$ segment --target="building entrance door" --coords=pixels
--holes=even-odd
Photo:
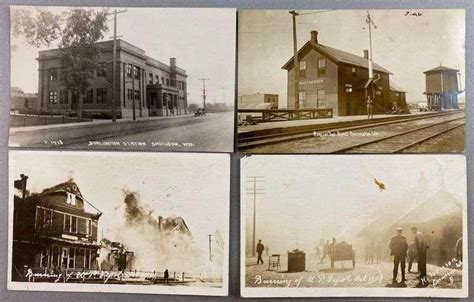
[[[78,97],[77,93],[73,93],[71,99],[71,110],[73,111],[77,111],[78,107]]]
[[[69,248],[67,247],[62,247],[61,250],[61,267],[63,267],[63,266],[67,268],[68,266]]]

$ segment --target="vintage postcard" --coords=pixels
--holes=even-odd
[[[465,148],[465,9],[425,9],[417,10],[318,10],[285,11],[245,10],[238,12],[238,151],[245,153],[463,153]]]
[[[466,171],[466,163],[464,155],[353,155],[349,156],[313,155],[256,155],[242,159],[241,166],[241,293],[245,297],[468,297],[468,253]]]
[[[11,6],[11,97],[9,146],[60,149],[163,151],[185,151],[232,152],[234,148],[234,103],[236,35],[236,9],[209,8],[147,8],[47,7]]]
[[[228,292],[229,199],[230,189],[230,160],[227,154],[146,153],[50,151],[10,151],[9,247],[8,290],[72,291],[225,296]]]

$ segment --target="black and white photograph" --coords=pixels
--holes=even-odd
[[[424,9],[386,10],[238,10],[238,110],[237,131],[238,151],[242,153],[463,153],[465,148],[465,9]]]
[[[234,147],[234,111],[236,10],[221,8],[177,8],[49,7],[11,6],[11,92],[9,146],[54,149],[67,149],[141,151],[232,152]]]
[[[35,151],[10,151],[9,249],[8,290],[74,291],[223,296],[228,294],[228,264],[230,171],[229,155],[223,154],[116,152]]]
[[[241,166],[241,292],[243,297],[374,297],[467,297],[468,291],[466,163],[464,155],[340,155],[256,155],[242,159]]]

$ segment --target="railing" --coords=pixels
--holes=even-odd
[[[237,113],[248,113],[252,115],[252,119],[256,119],[262,122],[276,121],[280,120],[297,120],[310,119],[329,118],[333,118],[333,110],[330,108],[321,108],[317,109],[239,109]],[[255,117],[254,114],[258,114],[262,117]]]

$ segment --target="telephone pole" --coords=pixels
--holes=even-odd
[[[296,23],[296,16],[300,15],[294,10],[293,10],[289,12],[292,16],[293,34],[293,50],[294,54],[293,58],[294,64],[294,73],[295,105],[295,109],[299,109],[299,63],[297,55],[297,44]]]
[[[372,24],[374,27],[374,29],[378,29],[377,28],[375,24],[371,18],[369,11],[367,11],[367,16],[366,23],[368,24],[369,40],[368,60],[369,72],[369,79],[372,80],[373,80],[373,73],[372,54]]]
[[[253,223],[252,244],[252,257],[255,257],[256,247],[256,217],[257,213],[256,208],[256,203],[257,195],[261,195],[265,194],[263,188],[258,188],[257,184],[262,183],[264,183],[264,176],[250,176],[252,177],[247,177],[247,194],[253,196]]]
[[[209,252],[209,260],[212,261],[212,236],[210,233],[208,236]]]
[[[206,80],[211,80],[208,78],[200,78],[202,79],[198,79],[201,80],[203,83],[203,90],[202,88],[203,95],[202,93],[203,101],[203,108],[205,111],[206,107],[206,85],[205,87]]]
[[[113,43],[113,50],[112,83],[112,121],[116,123],[116,98],[117,82],[118,84],[117,77],[117,61],[117,55],[117,45],[116,39],[118,38],[117,33],[117,14],[123,13],[127,11],[128,10],[124,10],[118,11],[119,10],[115,10],[111,13],[107,15],[112,15],[114,16],[113,20],[114,22]]]

